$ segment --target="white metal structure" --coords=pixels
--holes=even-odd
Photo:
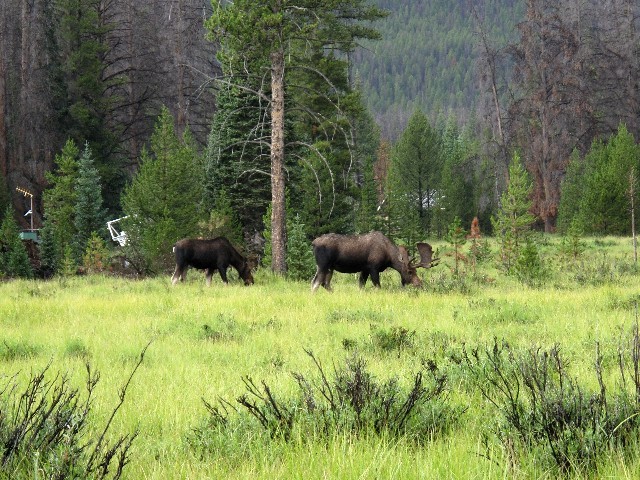
[[[128,218],[128,216],[118,218],[107,222],[106,224],[111,236],[112,240],[116,242],[121,246],[125,246],[127,242],[127,235],[125,231],[120,231],[114,227],[114,224],[124,219]]]

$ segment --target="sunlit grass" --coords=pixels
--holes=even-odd
[[[640,277],[629,269],[614,272],[613,282],[606,280],[617,266],[629,260],[629,239],[588,239],[582,262],[605,262],[603,279],[579,280],[580,265],[559,271],[541,288],[529,288],[502,274],[493,265],[481,266],[490,281],[467,280],[471,289],[444,291],[434,283],[439,275],[451,277],[450,259],[444,256],[440,267],[423,273],[425,289],[400,288],[398,275],[390,270],[382,275],[382,289],[359,289],[354,275],[335,274],[332,292],[310,292],[310,282],[289,282],[259,270],[254,287],[245,287],[235,281],[224,287],[217,278],[208,289],[201,274],[192,271],[187,282],[173,287],[167,277],[139,281],[98,276],[40,281],[14,281],[0,284],[0,376],[36,370],[51,362],[54,371],[66,371],[80,387],[85,379],[85,362],[102,374],[93,411],[97,430],[117,403],[119,391],[147,343],[151,344],[113,424],[113,435],[139,430],[126,478],[500,478],[551,478],[552,474],[541,469],[532,457],[512,471],[499,444],[482,445],[481,438],[491,429],[482,398],[471,389],[451,358],[463,348],[489,347],[495,337],[519,348],[559,346],[570,361],[571,371],[592,383],[596,343],[600,345],[606,367],[614,372],[620,339],[627,337],[636,316]],[[329,370],[356,350],[365,356],[371,371],[379,377],[410,378],[424,359],[434,358],[450,376],[451,400],[468,409],[454,431],[419,448],[392,439],[340,437],[327,442],[257,443],[249,458],[201,458],[184,440],[206,415],[202,400],[214,403],[219,396],[232,402],[245,391],[241,378],[247,374],[285,397],[296,389],[290,372],[315,372],[315,367],[304,349],[312,351]],[[375,336],[402,327],[411,335],[411,345],[401,350],[382,351]],[[637,459],[627,460],[614,456],[604,468],[614,476],[633,478],[638,471]],[[551,259],[556,239],[542,249]]]

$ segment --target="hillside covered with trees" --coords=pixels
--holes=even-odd
[[[478,55],[480,51],[480,31],[478,20],[493,46],[504,46],[517,39],[517,23],[521,21],[525,2],[513,0],[488,0],[480,2],[465,0],[450,1],[428,0],[417,2],[409,0],[376,0],[375,4],[389,12],[389,16],[376,24],[382,38],[378,41],[364,44],[364,48],[354,53],[352,75],[362,86],[367,104],[381,128],[384,138],[395,140],[416,108],[426,112],[432,120],[453,113],[460,122],[467,122],[478,105],[480,93]]]

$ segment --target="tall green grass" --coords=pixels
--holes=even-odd
[[[146,479],[257,478],[553,478],[557,473],[535,458],[535,453],[512,466],[501,445],[490,439],[494,421],[490,406],[472,386],[457,363],[462,347],[490,346],[496,337],[517,348],[560,346],[572,373],[588,382],[596,382],[592,374],[597,341],[607,369],[615,370],[618,347],[636,320],[640,278],[630,261],[630,239],[588,239],[585,254],[576,262],[558,259],[555,239],[542,246],[542,255],[552,274],[541,287],[532,288],[504,275],[490,262],[473,269],[468,264],[461,278],[454,278],[442,244],[442,265],[423,273],[424,289],[400,288],[396,271],[382,273],[382,289],[359,289],[354,275],[334,274],[333,293],[321,290],[312,295],[309,282],[290,282],[259,270],[254,287],[245,287],[236,281],[224,287],[218,279],[207,289],[202,273],[191,272],[187,283],[171,287],[169,277],[138,280],[97,276],[36,281],[13,281],[0,284],[0,382],[18,373],[20,379],[51,362],[51,370],[67,372],[80,387],[85,379],[85,361],[101,374],[92,413],[97,431],[112,412],[120,390],[146,344],[152,342],[109,432],[113,437],[139,429],[124,478]],[[244,392],[243,376],[266,382],[281,399],[295,394],[296,385],[291,372],[311,373],[315,368],[304,349],[311,350],[329,372],[355,351],[364,356],[372,373],[379,379],[396,377],[406,384],[426,360],[433,360],[448,377],[448,401],[464,410],[455,428],[420,446],[395,438],[344,434],[322,442],[301,438],[286,442],[267,439],[257,427],[240,437],[227,433],[225,447],[211,452],[193,448],[188,439],[208,415],[202,399],[213,404],[221,398],[231,403]],[[640,471],[640,458],[611,451],[598,474],[619,478],[635,478]]]

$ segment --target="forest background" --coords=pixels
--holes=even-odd
[[[329,231],[352,233],[378,229],[403,242],[443,236],[458,220],[467,230],[476,216],[482,231],[491,234],[502,197],[509,184],[509,168],[514,158],[521,159],[531,180],[530,209],[538,229],[549,232],[573,230],[591,234],[627,234],[632,230],[629,209],[637,189],[640,68],[638,25],[640,7],[629,0],[552,2],[543,0],[425,1],[374,1],[390,14],[372,24],[380,33],[380,40],[362,40],[362,48],[345,52],[326,50],[309,55],[320,76],[289,73],[285,84],[302,88],[288,97],[293,105],[286,127],[290,147],[285,151],[289,236],[309,239]],[[224,234],[267,262],[270,196],[269,154],[263,129],[268,112],[257,97],[246,94],[247,83],[230,82],[213,30],[204,25],[214,12],[209,1],[6,0],[0,6],[0,166],[1,177],[0,212],[11,212],[24,228],[29,227],[29,199],[15,188],[27,189],[36,201],[30,217],[53,252],[40,252],[51,271],[80,260],[95,232],[106,240],[104,221],[129,214],[128,234],[140,240],[128,255],[140,271],[160,271],[171,266],[170,244],[182,236]],[[312,103],[317,121],[295,113],[298,101]]]

